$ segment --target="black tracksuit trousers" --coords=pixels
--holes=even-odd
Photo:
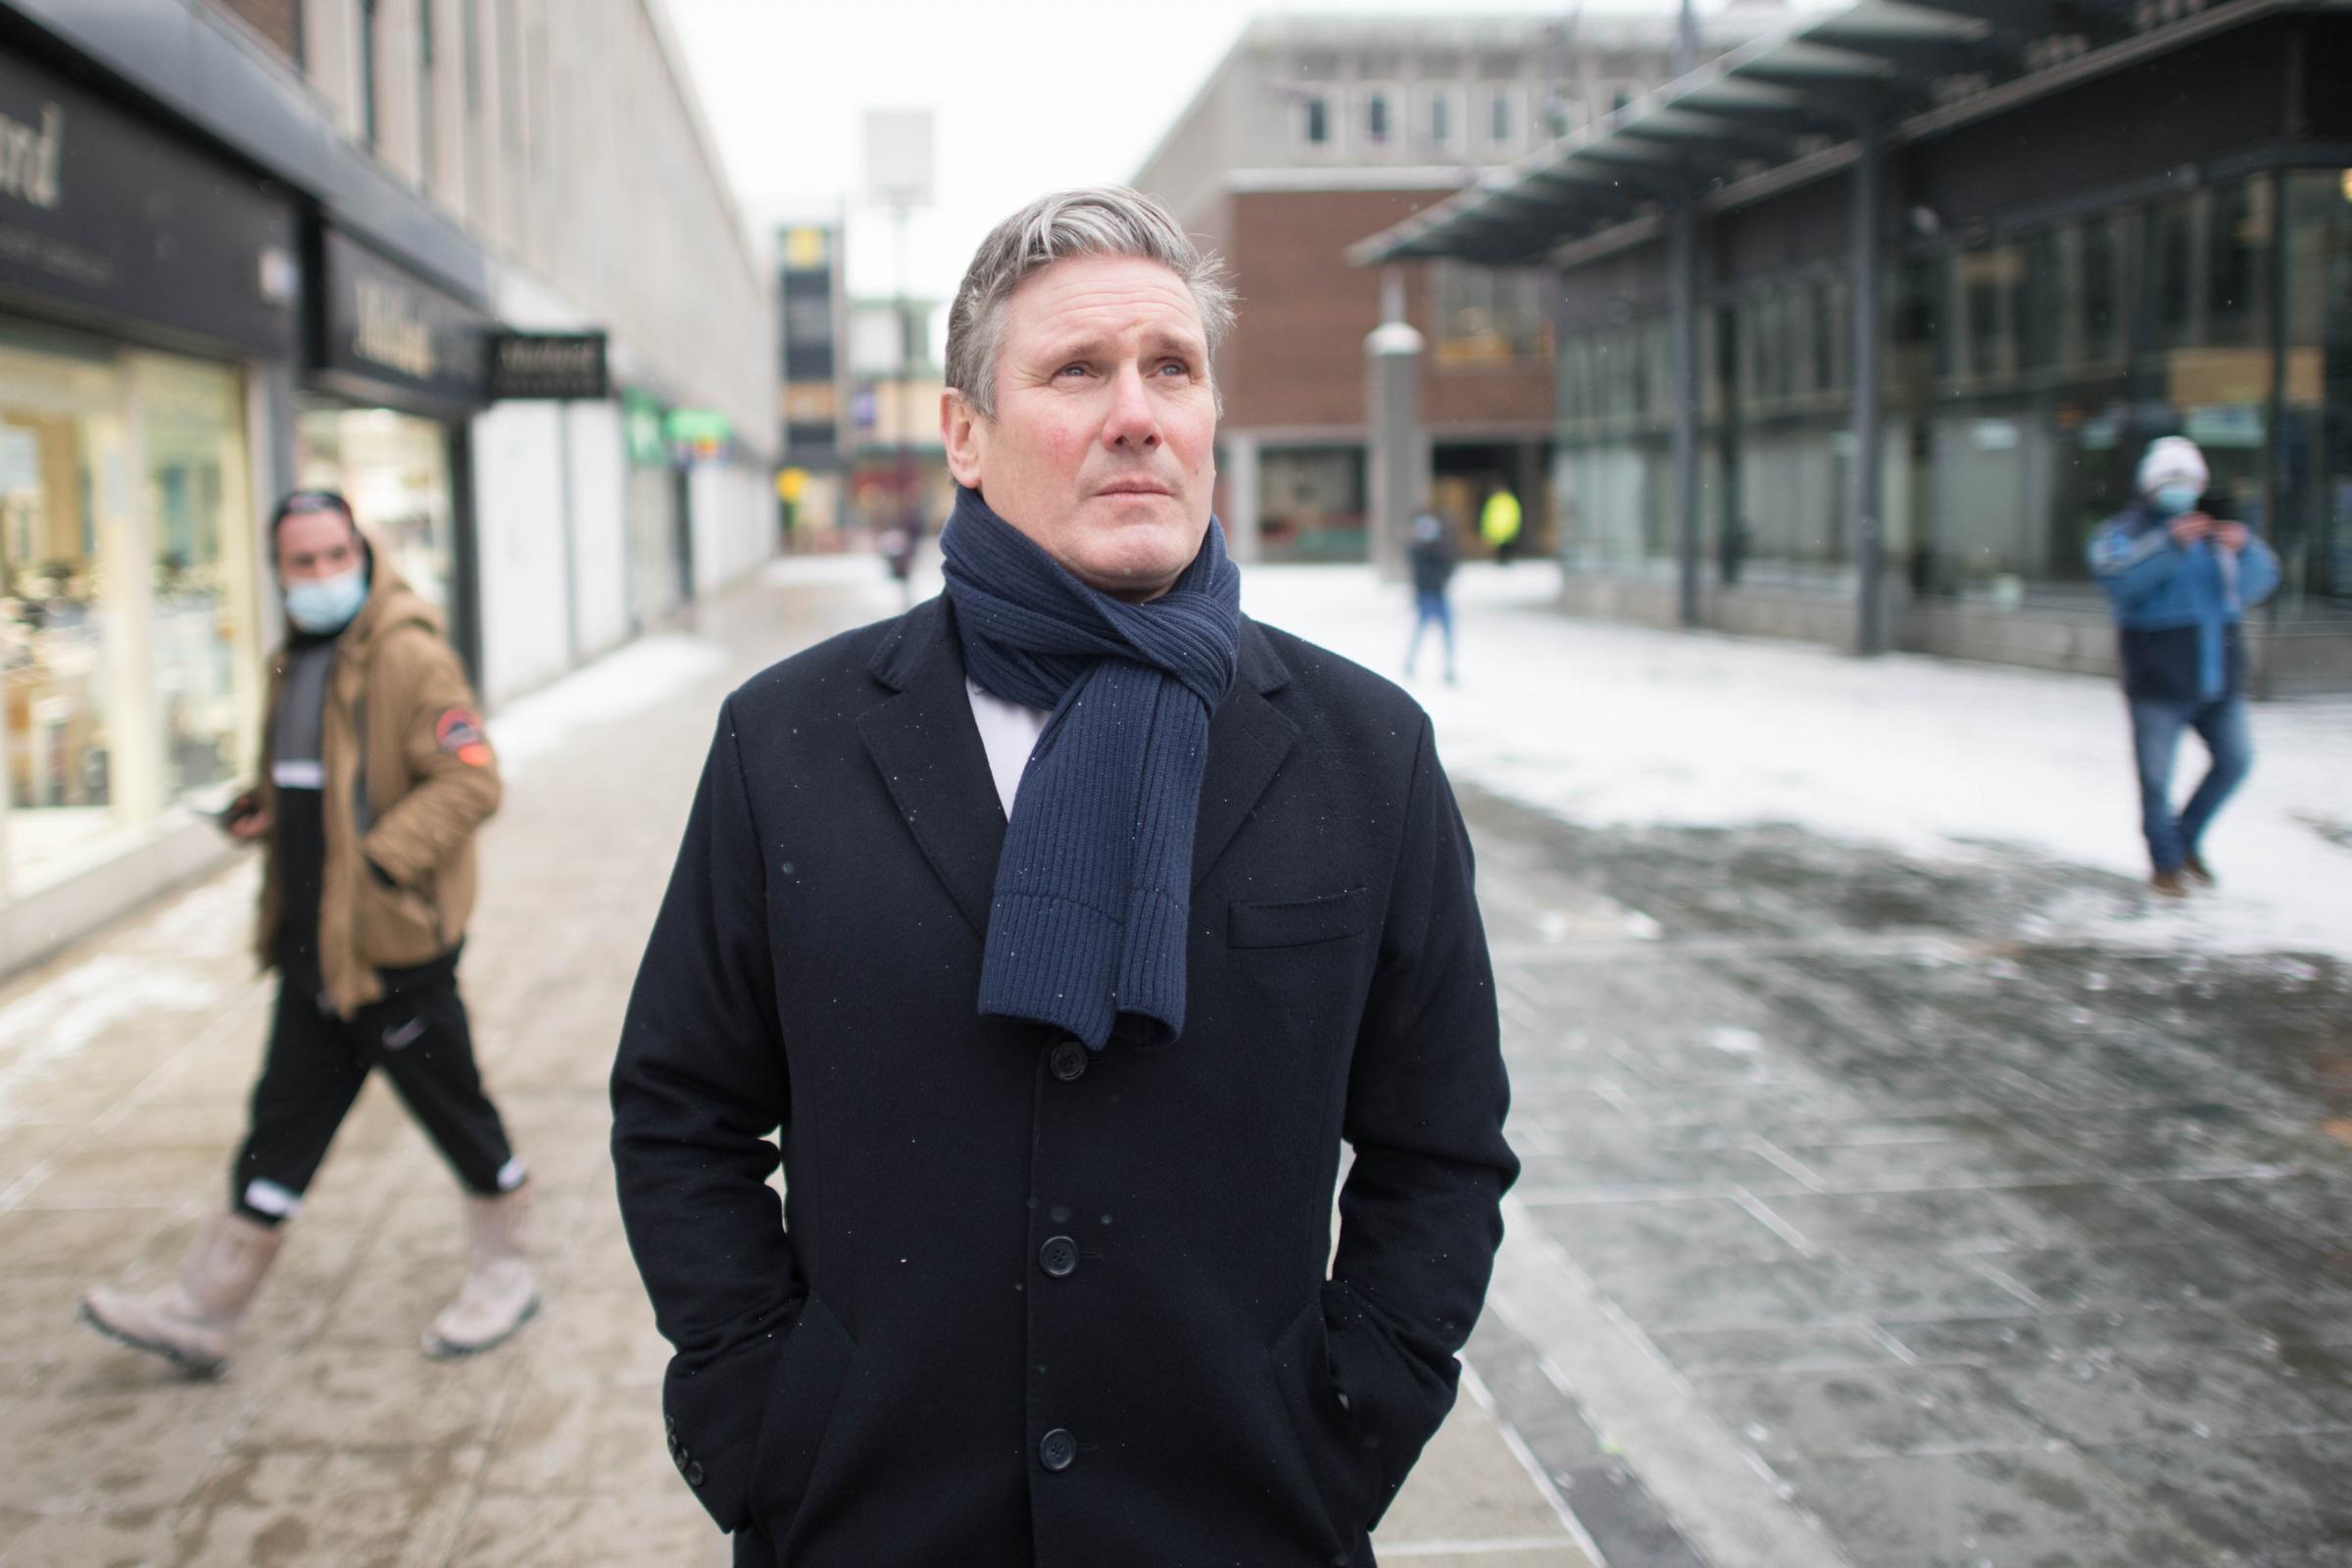
[[[380,1067],[468,1192],[485,1197],[514,1189],[522,1178],[497,1110],[482,1088],[456,976],[456,952],[414,969],[382,971],[387,995],[344,1021],[325,1004],[315,977],[282,969],[268,1055],[252,1096],[248,1135],[231,1171],[231,1200],[238,1213],[271,1225],[293,1214],[370,1070]]]

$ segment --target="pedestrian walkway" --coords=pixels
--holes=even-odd
[[[2094,814],[2067,793],[2128,782],[2066,738],[2112,706],[2092,683],[1578,624],[1547,612],[1538,564],[1465,585],[1463,687],[1426,692],[1476,843],[1525,1168],[1456,1409],[1379,1533],[1382,1561],[1451,1568],[2328,1568],[2352,1559],[2352,967],[2329,942],[2284,952],[2280,934],[2331,930],[2341,890],[2262,886],[2181,909],[2160,907],[2106,839],[1979,840],[1980,796],[2018,797],[1984,738],[2008,733],[2055,823]],[[625,1253],[605,1154],[604,1081],[621,1006],[723,690],[753,668],[828,631],[890,612],[897,595],[869,560],[795,562],[705,609],[692,634],[642,644],[493,718],[512,777],[466,966],[488,1071],[541,1182],[546,1318],[476,1363],[428,1364],[414,1342],[461,1268],[456,1194],[425,1143],[379,1088],[349,1124],[225,1380],[183,1385],[72,1323],[74,1295],[93,1277],[160,1278],[221,1189],[267,1000],[242,957],[251,868],[229,872],[0,992],[0,1564],[722,1564],[724,1545],[672,1473],[658,1435],[662,1346]],[[2273,781],[2218,845],[2329,871],[2339,804],[2306,792],[2342,740],[2318,710],[2265,710]],[[1364,573],[1255,571],[1249,609],[1375,664],[1400,657],[1409,606]],[[1980,773],[1983,787],[1894,794],[1849,833],[1806,792],[1860,802],[1869,789],[1807,757],[1874,722],[1901,779]]]
[[[666,876],[721,696],[736,680],[819,636],[892,612],[898,595],[869,560],[787,563],[762,583],[707,606],[693,634],[640,644],[492,719],[511,780],[505,806],[484,839],[484,897],[469,939],[465,974],[486,1074],[534,1175],[547,1304],[541,1319],[509,1346],[471,1362],[427,1362],[416,1338],[462,1272],[456,1187],[381,1083],[371,1084],[339,1139],[222,1379],[186,1384],[73,1321],[78,1290],[109,1276],[143,1285],[168,1276],[200,1217],[219,1204],[265,1030],[268,994],[245,953],[254,867],[238,867],[0,989],[0,1544],[7,1568],[153,1564],[181,1568],[724,1564],[726,1545],[673,1473],[660,1435],[660,1381],[666,1356],[624,1247],[607,1155],[606,1078],[633,968]],[[1527,1446],[1476,1376],[1379,1537],[1382,1559],[1438,1568],[1592,1568]]]

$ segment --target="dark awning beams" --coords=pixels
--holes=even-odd
[[[1896,140],[1948,127],[1979,102],[1987,113],[2078,79],[2095,63],[2119,70],[2168,31],[2211,31],[2221,12],[2254,15],[2325,4],[2328,0],[2222,0],[2200,12],[2140,26],[2145,11],[2133,0],[1861,0],[1754,40],[1351,248],[1359,266],[1421,258],[1455,257],[1493,266],[1535,265],[1643,214],[1649,203],[1695,195],[1710,207],[1737,205],[1846,167],[1851,156],[1824,157],[1850,144],[1864,122],[1882,126]]]

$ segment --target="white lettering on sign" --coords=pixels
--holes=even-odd
[[[43,103],[38,128],[0,113],[0,194],[23,200],[41,209],[55,209],[62,198],[60,175],[64,123],[63,110],[55,103]]]
[[[354,278],[357,311],[357,322],[352,351],[361,359],[401,371],[416,379],[429,379],[435,374],[436,364],[430,328],[402,290],[366,277]]]

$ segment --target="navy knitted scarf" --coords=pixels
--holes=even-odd
[[[1113,1033],[1151,1045],[1174,1040],[1184,1028],[1191,863],[1211,715],[1231,686],[1238,665],[1239,575],[1213,517],[1201,550],[1168,593],[1147,604],[1129,604],[1084,585],[970,490],[961,488],[942,538],[947,585],[970,680],[1000,699],[1052,712],[1022,775],[1001,858],[984,953],[978,1011],[1052,1024],[1100,1051]]]

